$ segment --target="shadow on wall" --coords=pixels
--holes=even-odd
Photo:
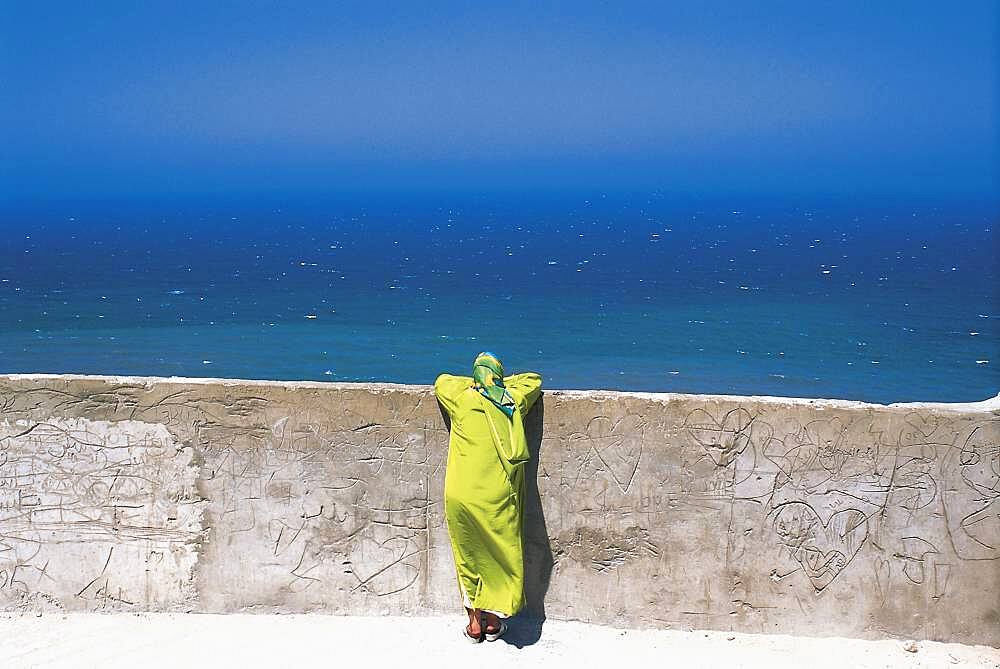
[[[524,588],[526,603],[526,609],[512,621],[511,629],[503,638],[506,642],[519,647],[534,644],[540,637],[545,618],[544,602],[549,586],[554,563],[537,481],[543,433],[544,415],[544,392],[536,402],[524,422],[525,433],[531,455],[530,461],[526,464],[523,538],[525,575]]]

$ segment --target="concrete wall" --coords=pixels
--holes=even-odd
[[[873,637],[892,635],[1000,645],[1000,398],[972,405],[867,405],[862,403],[731,397],[547,391],[526,423],[533,452],[526,526],[527,595],[534,613],[623,625]],[[413,386],[30,375],[0,376],[0,608],[30,610],[322,611],[362,614],[461,610],[441,504],[447,440],[443,417],[429,387]]]

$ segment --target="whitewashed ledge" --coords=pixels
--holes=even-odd
[[[887,407],[960,411],[994,411],[1000,409],[1000,395],[974,402],[900,402],[884,404],[853,400],[818,398],[806,398],[760,395],[703,394],[606,390],[546,389],[548,395],[580,396],[601,399],[619,396],[633,397],[662,402],[680,399],[730,400],[734,401],[827,406],[834,408]],[[110,383],[152,385],[165,382],[197,385],[256,386],[294,388],[314,388],[363,389],[376,391],[415,390],[432,391],[432,386],[428,384],[405,384],[382,382],[283,381],[273,380],[202,377],[62,374],[33,373],[0,375],[0,379],[12,381],[51,380],[55,379],[72,380],[98,379]]]
[[[638,628],[929,640],[1000,646],[1000,397],[966,404],[874,404],[837,400],[591,391],[548,391],[527,422],[531,449],[525,535],[528,615]],[[57,613],[68,611],[256,612],[425,615],[460,611],[441,502],[448,433],[429,386],[207,379],[20,374],[0,376],[0,609]]]

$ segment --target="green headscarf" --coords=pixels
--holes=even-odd
[[[475,389],[504,413],[508,418],[512,418],[515,405],[513,398],[503,385],[504,370],[501,362],[494,354],[485,351],[478,354],[473,365],[473,378],[475,382]]]

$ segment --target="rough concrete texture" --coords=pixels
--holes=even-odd
[[[866,638],[892,636],[1000,645],[1000,398],[971,405],[874,405],[837,401],[547,390],[525,425],[535,457],[530,466],[526,526],[527,595],[532,613],[630,627],[690,628]],[[444,419],[429,387],[374,384],[290,383],[158,378],[0,375],[0,607],[10,610],[125,610],[398,614],[461,611],[441,502],[448,439]]]

